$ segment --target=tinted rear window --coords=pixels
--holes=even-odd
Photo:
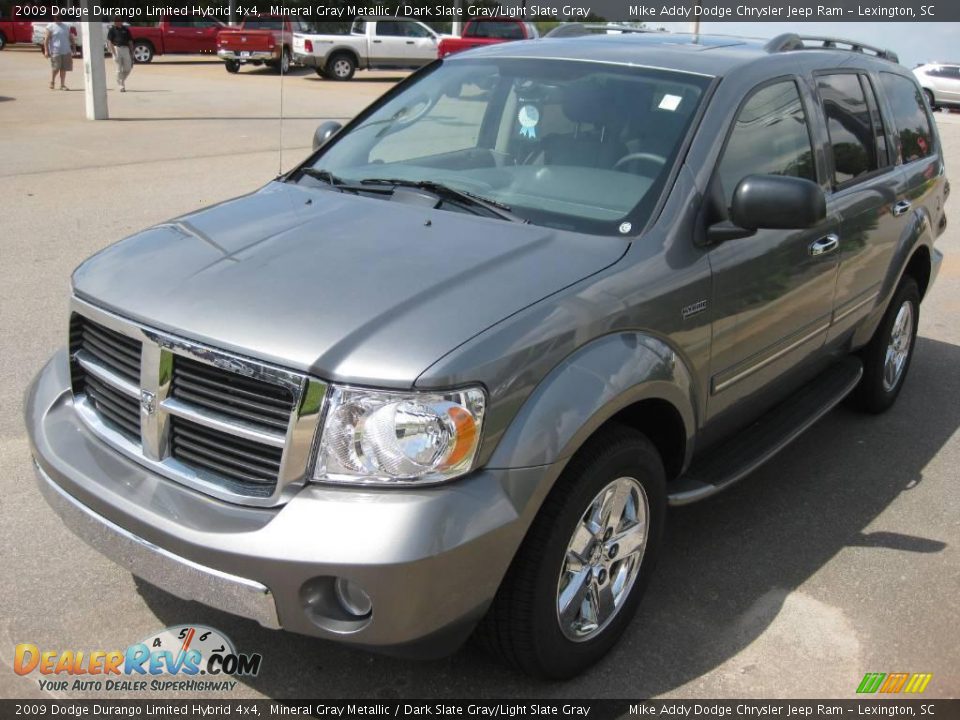
[[[918,86],[908,78],[890,73],[881,73],[880,77],[884,92],[892,110],[900,162],[906,163],[929,156],[933,151],[933,135],[925,101]]]

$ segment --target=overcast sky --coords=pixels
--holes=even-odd
[[[810,35],[826,35],[859,41],[892,50],[898,54],[902,65],[911,69],[918,63],[934,61],[947,61],[960,62],[960,23],[908,22],[870,23],[788,22],[701,22],[701,32],[765,38],[770,38],[785,32],[795,32]],[[673,22],[663,23],[653,22],[647,24],[653,27],[663,26],[672,31],[686,32],[690,25],[685,22]]]

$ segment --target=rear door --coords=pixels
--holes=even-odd
[[[863,71],[842,69],[814,73],[819,112],[827,131],[825,146],[829,185],[828,210],[840,217],[839,242],[840,263],[831,329],[828,341],[840,337],[873,310],[880,298],[881,286],[899,239],[907,224],[907,217],[897,203],[903,192],[903,177],[888,149],[890,143],[879,109],[874,77]]]
[[[822,348],[830,322],[838,259],[834,239],[838,228],[836,218],[830,215],[814,228],[794,230],[759,230],[750,236],[723,242],[710,251],[713,285],[712,305],[714,309],[709,415],[711,419],[746,400],[760,398],[762,390]],[[773,174],[805,178],[818,183],[818,174],[810,130],[810,117],[795,77],[782,77],[756,87],[740,106],[713,178],[728,209],[737,184],[749,174]]]

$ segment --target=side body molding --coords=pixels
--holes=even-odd
[[[695,387],[690,372],[678,354],[664,341],[640,332],[621,332],[601,337],[573,353],[547,375],[527,400],[508,428],[487,464],[494,468],[515,468],[550,464],[570,457],[594,431],[619,411],[642,400],[653,399],[669,402],[680,414],[686,435],[684,467],[688,464],[692,452],[696,421]]]

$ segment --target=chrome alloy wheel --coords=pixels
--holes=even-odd
[[[143,43],[134,45],[133,50],[133,59],[139,63],[144,63],[148,62],[152,55],[150,49],[145,45]]]
[[[889,392],[893,390],[901,380],[906,363],[910,353],[913,339],[914,323],[914,311],[912,302],[906,301],[901,306],[898,311],[891,331],[889,343],[885,355],[883,373],[883,390]]]
[[[351,64],[348,60],[340,58],[336,60],[333,65],[333,71],[336,76],[340,78],[345,78],[349,76],[352,68]]]
[[[557,615],[562,632],[569,639],[577,642],[586,641],[600,633],[612,620],[623,606],[638,576],[648,537],[649,504],[645,491],[636,478],[622,477],[610,483],[592,500],[570,538],[561,568],[557,589]]]

